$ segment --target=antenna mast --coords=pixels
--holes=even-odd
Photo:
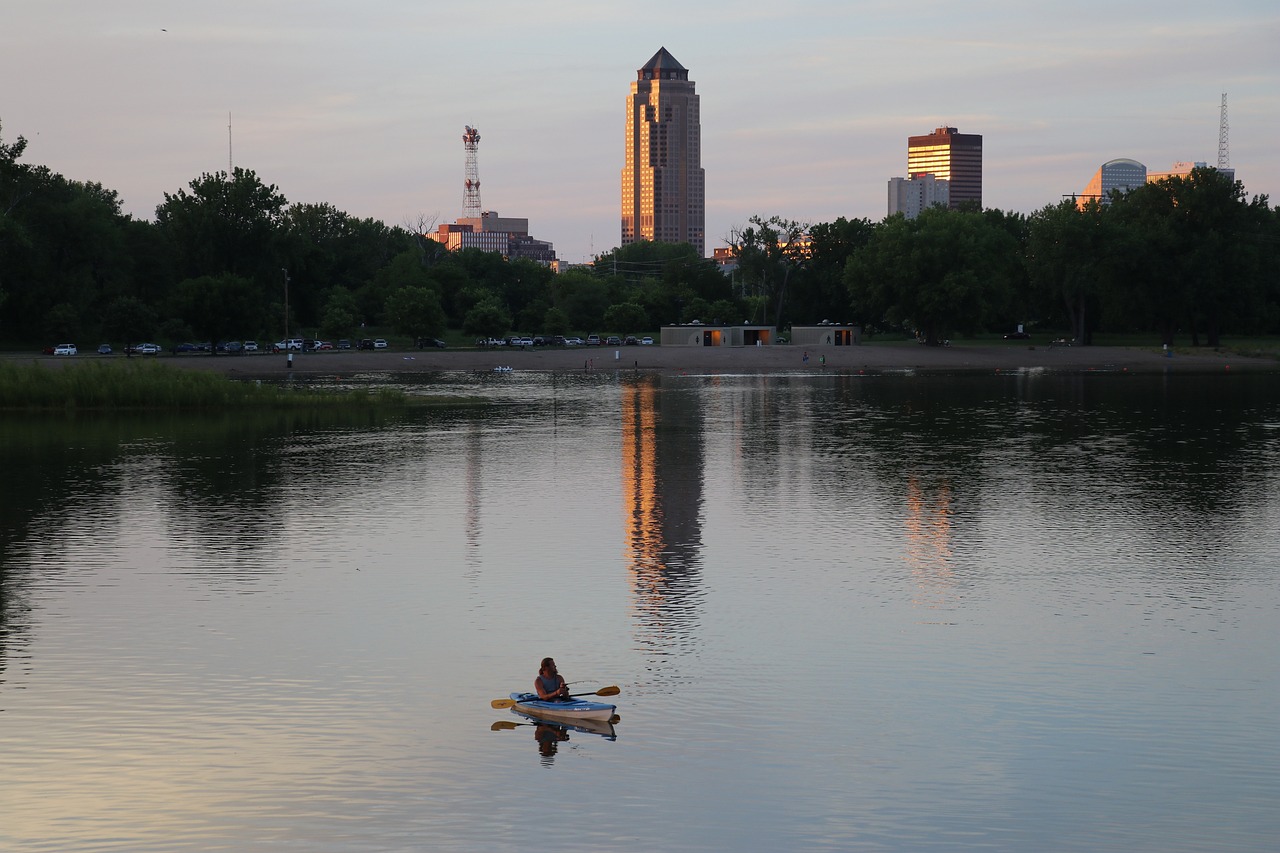
[[[1219,170],[1229,168],[1228,119],[1228,110],[1227,93],[1222,93],[1221,100],[1221,111],[1217,166]]]
[[[229,110],[228,117],[228,166],[228,177],[230,178],[234,173],[232,149],[232,132],[231,113]]]
[[[478,176],[477,154],[480,135],[477,129],[466,125],[463,139],[466,158],[464,188],[464,217],[477,218],[481,216],[480,182]]]

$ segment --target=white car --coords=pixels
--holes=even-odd
[[[640,345],[653,345],[654,341],[652,337],[646,336],[640,339]]]
[[[243,350],[246,352],[254,352],[258,351],[258,345],[256,341],[243,341]]]
[[[152,343],[143,343],[138,345],[134,348],[136,352],[142,354],[157,354],[161,352],[161,348],[159,345]]]
[[[77,355],[78,350],[75,344],[60,344],[54,347],[53,355]]]
[[[388,348],[388,342],[384,339],[375,339],[373,343],[374,349],[383,349]]]

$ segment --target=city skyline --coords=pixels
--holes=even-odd
[[[0,75],[12,83],[0,98],[0,139],[28,138],[25,162],[118,191],[125,212],[150,220],[157,205],[203,173],[248,167],[295,203],[327,202],[352,215],[404,226],[425,216],[443,224],[462,216],[460,126],[483,127],[484,207],[522,217],[571,264],[618,245],[619,91],[645,57],[663,45],[694,73],[700,98],[708,255],[754,214],[823,223],[841,216],[883,220],[886,179],[903,173],[903,138],[941,125],[984,136],[984,205],[1025,214],[1079,192],[1102,162],[1129,157],[1158,172],[1179,161],[1216,161],[1220,96],[1229,93],[1231,164],[1248,192],[1280,200],[1280,159],[1270,141],[1280,135],[1280,70],[1272,57],[1280,36],[1280,10],[1269,0],[1224,2],[1208,9],[1188,3],[1058,4],[980,0],[955,14],[947,4],[925,2],[905,11],[881,2],[817,2],[793,10],[766,4],[653,5],[641,19],[628,7],[610,4],[498,4],[486,8],[482,28],[463,6],[426,6],[397,0],[360,8],[280,0],[268,6],[242,1],[178,6],[153,0],[122,0],[68,12],[60,4],[23,4],[8,14],[0,40]]]

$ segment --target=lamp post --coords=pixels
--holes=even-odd
[[[287,365],[290,369],[293,365],[293,357],[292,350],[290,346],[289,329],[289,301],[288,297],[289,275],[287,269],[283,268],[281,269],[284,279],[284,338],[287,355]]]

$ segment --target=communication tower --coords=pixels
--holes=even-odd
[[[480,182],[478,176],[477,154],[480,135],[477,129],[466,125],[463,139],[466,158],[464,188],[464,217],[477,218],[481,216]]]
[[[1227,93],[1222,93],[1221,100],[1221,111],[1217,166],[1220,171],[1229,167],[1228,122],[1228,114]]]

